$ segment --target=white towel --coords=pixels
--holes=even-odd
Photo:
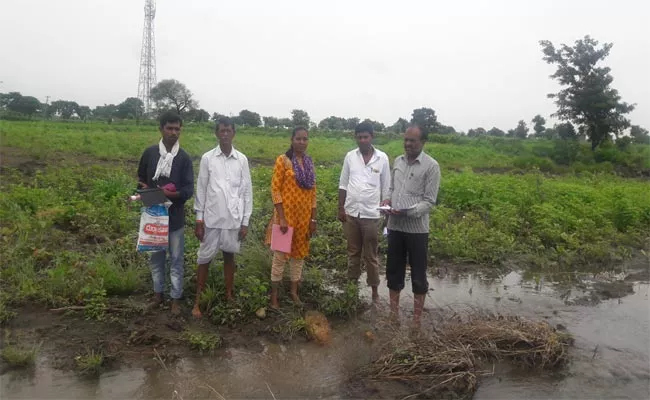
[[[178,153],[180,147],[178,139],[173,147],[171,152],[167,152],[167,150],[161,138],[159,145],[159,150],[160,158],[157,164],[156,170],[153,179],[154,182],[160,177],[170,177],[171,169],[174,158]]]

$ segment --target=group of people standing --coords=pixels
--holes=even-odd
[[[398,317],[400,292],[404,287],[407,262],[410,266],[414,305],[414,324],[419,325],[428,286],[427,277],[429,214],[436,201],[440,180],[440,170],[437,162],[422,151],[427,137],[417,125],[410,126],[404,134],[404,154],[396,158],[391,169],[387,155],[372,145],[374,131],[371,124],[361,123],[354,129],[358,148],[346,153],[339,183],[338,219],[342,222],[347,240],[348,278],[356,282],[360,278],[362,260],[365,265],[373,302],[379,302],[378,287],[380,283],[378,255],[379,231],[386,225],[388,232],[388,249],[386,275],[392,317]],[[246,238],[253,207],[253,191],[248,158],[232,146],[237,129],[231,119],[223,118],[216,122],[217,147],[202,155],[193,206],[196,213],[195,235],[199,241],[196,296],[192,314],[196,318],[202,318],[199,301],[207,280],[209,265],[219,252],[223,254],[226,298],[232,302],[236,254],[240,252],[241,242]],[[290,148],[276,159],[271,184],[274,211],[266,236],[266,244],[271,243],[271,225],[278,224],[282,235],[292,229],[291,252],[273,251],[271,275],[271,308],[279,308],[278,290],[287,262],[290,266],[291,296],[294,303],[301,304],[298,290],[305,258],[309,255],[310,240],[317,228],[316,177],[313,161],[307,153],[309,133],[305,127],[297,127],[292,131]],[[184,263],[184,203],[194,195],[194,175],[191,159],[178,143],[182,128],[182,118],[174,112],[166,112],[160,118],[161,141],[143,152],[138,169],[139,188],[161,187],[171,203],[169,210],[169,243],[172,314],[179,314],[183,287]],[[166,250],[150,254],[154,295],[152,306],[162,304],[165,279]]]

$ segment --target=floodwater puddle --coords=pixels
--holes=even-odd
[[[648,282],[628,281],[632,292],[626,289],[623,297],[610,299],[606,298],[587,304],[576,300],[588,295],[595,288],[594,282],[570,287],[564,284],[538,278],[530,279],[519,272],[512,272],[498,278],[474,274],[431,277],[423,326],[423,330],[433,329],[450,311],[465,312],[474,309],[545,321],[560,329],[566,329],[575,339],[574,346],[570,349],[571,361],[563,370],[552,372],[523,372],[504,363],[495,365],[493,375],[481,379],[475,399],[564,398],[624,398],[637,399],[650,397],[650,310]],[[125,366],[92,379],[83,378],[73,373],[54,369],[46,352],[39,357],[36,367],[29,371],[9,370],[0,377],[0,394],[2,399],[85,399],[162,398],[167,399],[224,398],[349,398],[346,383],[355,370],[371,361],[377,346],[366,335],[386,313],[388,293],[383,285],[380,290],[382,304],[351,321],[333,326],[331,343],[326,346],[302,342],[280,344],[262,337],[250,338],[258,343],[252,346],[225,348],[213,356],[183,358],[170,364],[152,362],[144,366]],[[408,282],[401,301],[403,325],[410,319],[413,300]],[[404,393],[370,393],[365,397],[380,398],[403,397]],[[361,294],[369,299],[370,293],[365,288]]]

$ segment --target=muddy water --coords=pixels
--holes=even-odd
[[[541,279],[525,280],[520,273],[512,272],[498,279],[486,278],[479,275],[432,277],[424,326],[429,329],[440,321],[443,309],[461,312],[476,308],[546,320],[553,325],[561,324],[575,336],[575,345],[571,350],[572,363],[561,373],[523,373],[503,364],[495,366],[495,376],[482,378],[475,399],[566,398],[615,398],[650,399],[650,284],[634,282],[634,293],[621,299],[607,300],[595,305],[571,305],[585,293]],[[310,343],[281,345],[257,338],[254,346],[227,349],[215,356],[183,359],[173,365],[164,367],[153,363],[145,368],[125,368],[104,374],[95,380],[80,379],[74,374],[52,369],[46,355],[40,359],[36,368],[29,373],[10,371],[0,377],[0,399],[50,398],[87,399],[163,398],[169,399],[216,398],[345,398],[343,383],[352,371],[371,360],[373,345],[363,338],[363,332],[373,328],[386,312],[384,308],[367,312],[356,321],[335,328],[332,345],[323,347]],[[405,292],[402,302],[404,323],[408,321],[412,307],[412,297]],[[382,301],[386,303],[387,291],[382,287]],[[392,394],[378,393],[371,397],[390,397]]]

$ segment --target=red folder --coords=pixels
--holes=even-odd
[[[287,232],[283,234],[278,224],[272,224],[271,241],[271,250],[275,251],[279,251],[285,253],[291,253],[291,248],[293,233],[293,227],[288,227]]]

